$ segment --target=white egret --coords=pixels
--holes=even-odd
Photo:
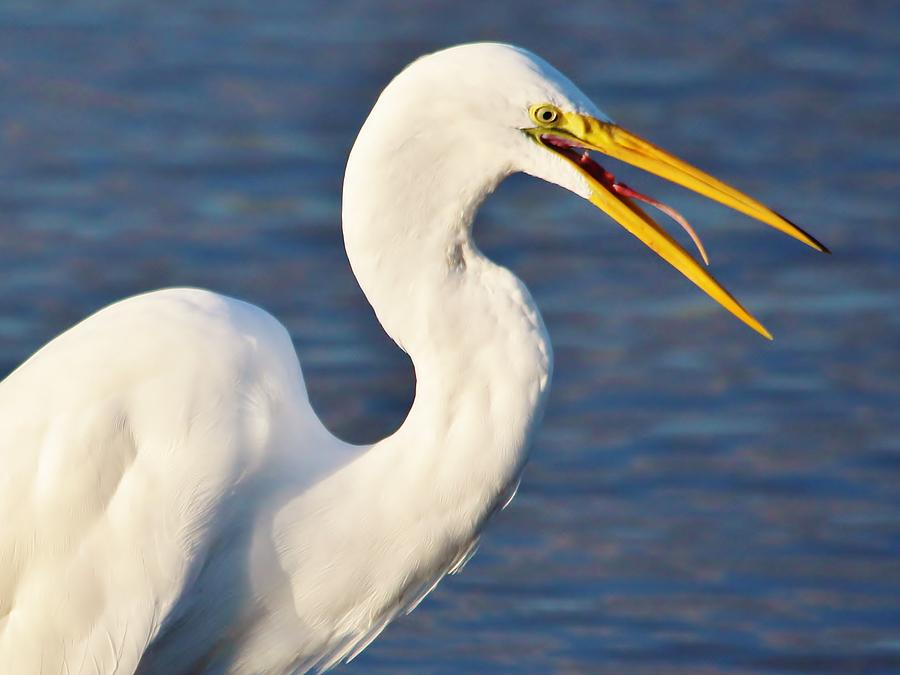
[[[587,198],[748,325],[768,337],[766,330],[633,201],[650,199],[618,183],[587,154],[591,150],[647,169],[770,225],[822,251],[825,247],[768,208],[617,126],[557,70],[525,50],[498,44],[472,44],[441,51],[414,62],[387,86],[362,128],[347,163],[342,227],[351,267],[385,330],[413,360],[417,381],[415,402],[397,432],[370,446],[352,446],[330,435],[311,409],[289,333],[263,309],[200,289],[168,289],[130,298],[105,308],[47,344],[0,384],[0,672],[18,675],[41,673],[293,673],[326,668],[356,655],[399,613],[409,611],[448,573],[458,570],[471,555],[487,519],[512,498],[547,396],[552,370],[552,350],[540,315],[523,282],[479,253],[470,231],[476,208],[501,180],[513,172],[526,172]]]

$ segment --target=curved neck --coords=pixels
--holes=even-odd
[[[507,452],[507,468],[497,472],[510,473],[520,470],[535,422],[542,409],[552,369],[552,353],[540,314],[525,286],[512,273],[484,258],[471,239],[471,224],[479,204],[511,170],[495,147],[468,146],[443,140],[458,134],[438,135],[425,130],[391,128],[390,120],[379,119],[376,108],[361,132],[350,156],[344,182],[343,230],[346,248],[354,273],[386,332],[410,355],[417,375],[416,399],[401,431],[379,445],[412,445],[434,457],[457,457],[464,450],[480,453]]]
[[[471,241],[471,224],[479,204],[510,171],[507,167],[487,161],[471,161],[472,149],[443,140],[440,136],[411,129],[395,129],[378,118],[377,108],[360,133],[348,159],[343,192],[343,232],[346,251],[356,277],[386,332],[416,361],[434,349],[434,333],[444,316],[435,305],[445,303],[458,289],[470,261],[465,256],[477,255]]]
[[[410,607],[471,550],[486,519],[508,499],[521,471],[548,392],[553,358],[542,319],[525,286],[510,272],[485,258],[471,240],[471,224],[478,205],[510,170],[499,163],[491,163],[492,150],[445,145],[432,134],[378,123],[377,106],[354,146],[345,176],[343,218],[345,245],[355,275],[386,331],[412,358],[417,378],[415,403],[400,430],[372,446],[357,449],[351,459],[282,508],[274,523],[280,562],[291,581],[295,609],[304,623],[329,653],[344,656],[378,632],[394,615]],[[366,561],[364,575],[357,565],[335,565],[336,560]],[[353,588],[345,604],[332,600]],[[428,166],[426,173],[409,168]]]

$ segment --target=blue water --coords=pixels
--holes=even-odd
[[[532,48],[565,71],[620,122],[784,211],[834,249],[833,257],[820,255],[755,222],[637,171],[621,170],[627,181],[679,207],[704,235],[716,275],[765,321],[778,339],[769,344],[733,319],[589,205],[557,189],[520,177],[505,183],[479,216],[476,233],[483,249],[525,278],[542,309],[556,348],[555,390],[519,496],[493,523],[478,556],[342,672],[397,673],[900,673],[900,14],[900,3],[836,1],[624,2],[332,2],[267,1],[139,2],[1,0],[0,13],[0,370],[6,373],[57,332],[114,299],[158,287],[190,283],[254,301],[284,320],[294,337],[315,406],[333,431],[353,441],[373,441],[400,425],[414,388],[409,362],[381,333],[342,256],[338,195],[345,155],[377,92],[401,66],[423,52],[465,40],[500,39]]]

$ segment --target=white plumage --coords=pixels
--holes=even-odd
[[[202,290],[171,289],[138,296],[107,307],[46,345],[0,385],[0,672],[15,675],[41,673],[289,673],[328,667],[359,652],[398,613],[412,608],[447,572],[455,570],[472,554],[484,522],[513,495],[547,396],[553,355],[541,318],[526,288],[514,275],[483,257],[471,239],[471,222],[479,204],[503,178],[515,171],[528,172],[598,202],[592,175],[524,130],[535,128],[534,106],[540,103],[603,126],[609,120],[563,76],[528,51],[484,43],[453,48],[418,60],[388,85],[366,122],[350,155],[344,188],[343,223],[346,247],[354,272],[385,329],[413,360],[417,381],[415,403],[400,430],[372,446],[352,446],[330,435],[311,409],[290,337],[277,321],[258,307]]]
[[[478,254],[469,240],[468,226],[477,204],[509,169],[510,151],[484,172],[467,172],[467,186],[448,179],[447,163],[494,152],[458,136],[423,133],[445,115],[462,123],[479,112],[430,95],[418,100],[411,78],[459,91],[462,83],[433,80],[427,60],[407,71],[382,97],[355,148],[346,180],[345,233],[356,271],[383,322],[414,359],[418,382],[415,406],[400,431],[371,447],[350,446],[330,435],[311,410],[290,336],[275,319],[254,306],[201,290],[167,289],[123,301],[99,312],[45,346],[0,385],[0,514],[0,671],[26,675],[42,672],[198,672],[279,673],[326,665],[350,654],[426,591],[469,551],[485,519],[516,482],[550,374],[550,351],[541,320],[522,283]],[[424,106],[418,120],[406,106]]]

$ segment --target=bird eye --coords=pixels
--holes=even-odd
[[[556,107],[549,104],[543,104],[532,107],[531,111],[531,115],[534,121],[542,125],[547,125],[551,124],[557,120],[559,116],[559,111]]]

